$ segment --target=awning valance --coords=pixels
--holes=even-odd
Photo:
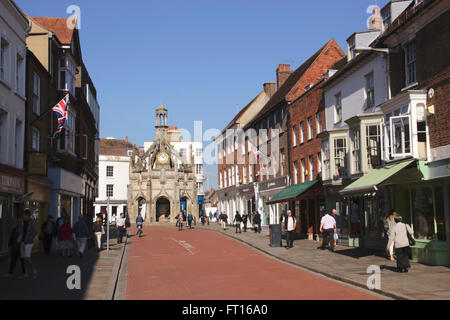
[[[283,202],[287,202],[296,198],[308,190],[316,184],[318,183],[318,180],[312,180],[314,181],[309,181],[304,183],[290,186],[285,188],[273,197],[268,201],[267,200],[266,204],[273,204]]]
[[[400,171],[416,161],[415,159],[410,159],[405,161],[389,164],[381,168],[374,169],[343,189],[340,193],[342,195],[358,194],[376,191],[377,190],[377,186]]]

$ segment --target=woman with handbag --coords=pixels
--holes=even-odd
[[[406,273],[410,267],[409,259],[410,251],[410,246],[415,244],[415,241],[412,236],[414,233],[413,229],[408,225],[402,222],[402,217],[398,215],[393,217],[396,224],[391,231],[389,238],[389,242],[387,246],[388,251],[393,242],[397,257],[397,272]]]

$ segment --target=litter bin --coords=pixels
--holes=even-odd
[[[273,224],[269,226],[269,230],[270,246],[275,247],[281,247],[282,245],[282,239],[281,224]]]

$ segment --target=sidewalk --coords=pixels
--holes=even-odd
[[[392,262],[385,258],[372,254],[364,249],[347,247],[338,245],[335,253],[328,250],[316,250],[321,243],[308,240],[296,240],[292,249],[286,250],[284,247],[271,247],[269,239],[268,230],[263,230],[261,234],[255,234],[250,228],[246,233],[236,234],[233,226],[228,227],[226,231],[222,230],[217,223],[211,223],[209,227],[197,224],[196,229],[215,231],[242,242],[258,250],[279,260],[292,264],[333,279],[341,281],[367,289],[367,282],[369,275],[366,269],[371,265],[381,266],[381,290],[373,290],[376,292],[395,299],[432,300],[450,299],[450,267],[430,266],[412,262],[409,273],[395,273],[396,262]],[[283,246],[285,245],[285,240],[283,240]]]
[[[42,253],[32,254],[32,260],[39,273],[38,278],[34,280],[31,276],[24,280],[19,280],[21,269],[20,262],[17,263],[15,273],[13,279],[6,279],[1,276],[7,272],[9,265],[9,257],[0,257],[0,300],[111,300],[116,287],[116,280],[125,244],[117,244],[117,239],[110,239],[110,249],[109,254],[106,250],[106,242],[103,243],[104,250],[98,253],[95,248],[87,249],[82,259],[76,255],[76,248],[72,249],[72,258],[63,258],[59,256],[59,252],[52,252],[49,257]],[[81,290],[69,290],[66,283],[71,274],[67,274],[67,268],[72,265],[79,266],[81,271]]]

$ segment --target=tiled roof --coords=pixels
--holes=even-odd
[[[67,25],[69,18],[64,18],[42,17],[31,17],[34,21],[43,27],[54,33],[62,44],[70,44],[72,40],[74,29],[69,28]]]
[[[130,143],[125,140],[109,139],[101,139],[100,142],[100,155],[113,156],[127,156],[127,151],[130,150],[137,151],[139,147],[136,147],[136,145]]]

